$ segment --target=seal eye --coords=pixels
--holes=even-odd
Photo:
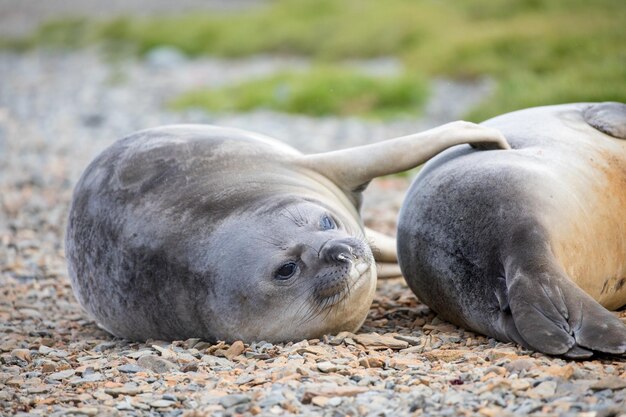
[[[320,226],[322,230],[326,230],[335,229],[336,227],[335,223],[332,218],[331,219],[328,215],[324,215],[321,219],[320,222]]]
[[[288,262],[280,267],[276,272],[275,274],[275,278],[280,280],[284,280],[288,279],[293,276],[297,269],[297,267],[296,263],[292,262]]]

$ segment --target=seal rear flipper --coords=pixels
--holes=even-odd
[[[373,251],[374,257],[377,262],[394,263],[398,263],[396,243],[396,239],[366,227],[365,230],[365,235]]]
[[[606,134],[619,139],[626,139],[626,104],[615,102],[605,102],[591,105],[584,111],[583,116],[585,121],[594,128]]]
[[[535,271],[516,269],[507,279],[508,299],[516,329],[529,347],[548,354],[561,355],[572,358],[582,358],[589,357],[595,352],[622,355],[626,353],[626,326],[611,313],[559,272]]]

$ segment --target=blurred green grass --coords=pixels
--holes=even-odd
[[[405,76],[388,78],[368,76],[345,68],[320,67],[302,72],[285,72],[262,79],[254,80],[216,90],[207,89],[191,91],[174,100],[172,105],[175,109],[196,108],[203,108],[215,111],[246,111],[261,107],[281,112],[309,114],[315,116],[326,116],[333,115],[346,116],[361,115],[384,118],[388,116],[416,115],[427,98],[428,84],[423,78]]]
[[[68,20],[49,23],[27,39],[3,41],[4,46],[23,47],[42,45],[78,47],[101,42],[113,50],[132,48],[137,54],[144,54],[156,47],[166,45],[178,48],[189,56],[210,55],[237,57],[260,53],[284,54],[305,56],[325,65],[316,65],[310,74],[284,74],[246,84],[254,91],[245,94],[235,86],[216,92],[195,92],[176,101],[176,106],[199,105],[212,109],[246,109],[260,105],[292,112],[384,115],[402,114],[416,109],[417,97],[424,93],[420,80],[435,76],[469,79],[486,76],[494,77],[498,86],[495,94],[471,112],[467,118],[477,121],[518,108],[574,101],[626,100],[626,1],[622,0],[467,0],[462,2],[450,0],[278,0],[264,7],[231,14],[196,13],[178,16],[115,19],[103,22]],[[366,81],[355,71],[353,81],[346,73],[330,75],[327,69],[330,64],[353,58],[369,58],[395,55],[406,65],[407,73],[416,77],[415,86],[419,91],[408,95],[401,89],[390,85],[413,87],[407,75],[385,81]],[[280,105],[276,100],[276,90],[287,84],[287,89],[299,91],[308,82],[322,87],[329,77],[333,79],[334,94],[347,94],[336,99],[330,98],[328,88],[308,89],[307,93]],[[354,91],[364,86],[371,89],[368,99],[354,99]],[[386,108],[362,104],[367,101],[386,104]]]

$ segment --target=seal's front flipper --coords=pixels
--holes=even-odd
[[[517,332],[528,347],[549,354],[577,358],[589,357],[595,352],[622,355],[626,353],[626,325],[570,281],[556,265],[550,262],[546,263],[534,262],[534,267],[507,265],[506,270],[507,300]]]
[[[587,123],[596,129],[606,134],[619,139],[626,139],[626,104],[615,102],[604,102],[590,105],[583,113],[583,117]]]
[[[330,179],[345,190],[351,192],[361,192],[373,178],[405,171],[417,167],[444,150],[453,146],[467,143],[484,147],[489,147],[501,149],[511,148],[500,132],[494,129],[471,123],[458,121],[412,135],[387,140],[369,145],[320,154],[307,155],[302,158],[302,164],[306,167],[316,171]]]

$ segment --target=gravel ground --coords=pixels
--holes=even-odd
[[[512,344],[503,344],[443,322],[416,300],[401,279],[381,282],[367,321],[357,335],[347,333],[286,344],[210,344],[194,339],[169,343],[158,341],[131,343],[111,337],[87,318],[75,301],[68,283],[63,252],[63,232],[71,189],[88,160],[114,140],[134,130],[167,123],[198,122],[234,126],[271,134],[309,153],[360,144],[421,130],[431,125],[457,118],[490,89],[489,82],[463,85],[438,80],[424,119],[383,124],[338,118],[311,119],[262,111],[243,115],[209,115],[197,112],[169,113],[162,105],[174,93],[199,85],[216,85],[261,75],[290,66],[298,69],[308,64],[295,59],[260,57],[230,62],[217,60],[185,61],[164,50],[142,62],[126,62],[112,67],[101,62],[96,54],[89,51],[69,54],[32,53],[24,55],[0,54],[0,358],[0,415],[241,415],[396,416],[400,415],[493,416],[520,415],[607,416],[626,415],[626,363],[610,357],[577,363],[530,352]],[[407,179],[386,178],[375,181],[367,192],[364,216],[369,225],[392,234]]]

